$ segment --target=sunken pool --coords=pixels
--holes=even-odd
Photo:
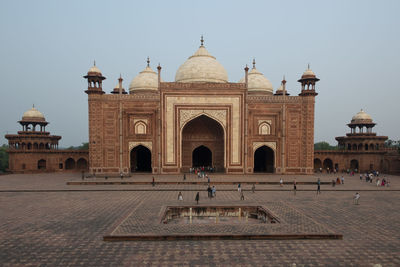
[[[280,223],[276,216],[272,215],[267,209],[261,206],[167,206],[161,219],[161,223],[168,224],[242,224],[252,224],[275,223]]]

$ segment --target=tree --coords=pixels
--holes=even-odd
[[[0,148],[0,172],[5,172],[8,167],[8,151],[7,153],[8,146],[5,144],[3,144]]]
[[[331,146],[328,142],[322,141],[323,142],[318,142],[314,144],[314,150],[336,150],[339,148],[336,146]]]
[[[71,146],[66,149],[70,150],[88,150],[89,148],[89,143],[87,142],[83,142],[85,143],[81,143],[83,144],[79,146]]]

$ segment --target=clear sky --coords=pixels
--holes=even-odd
[[[3,136],[7,133],[15,133],[21,129],[17,122],[33,104],[43,113],[50,124],[47,128],[52,134],[61,135],[60,146],[78,145],[88,141],[88,122],[86,82],[83,78],[95,59],[96,64],[107,78],[103,84],[103,90],[110,92],[115,86],[120,73],[124,79],[124,86],[127,90],[130,82],[146,65],[146,57],[150,56],[152,69],[161,62],[163,80],[173,82],[177,68],[198,49],[200,34],[204,35],[206,49],[226,68],[230,82],[237,82],[244,74],[243,68],[255,57],[258,69],[270,80],[276,90],[285,74],[289,93],[296,96],[300,91],[300,85],[297,81],[310,63],[312,69],[321,80],[317,85],[317,92],[315,116],[315,141],[326,141],[336,145],[334,138],[348,132],[347,124],[362,107],[377,124],[375,131],[394,140],[400,140],[399,122],[400,76],[400,1],[321,1],[205,1],[55,1],[10,1],[0,0],[0,90],[1,94],[0,117],[0,143],[7,143]]]

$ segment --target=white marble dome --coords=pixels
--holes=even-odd
[[[302,78],[314,78],[316,77],[315,73],[311,70],[309,64],[307,70],[303,73]]]
[[[251,92],[255,92],[260,91],[264,92],[273,93],[273,87],[270,81],[260,72],[253,66],[252,70],[248,73],[248,91]],[[240,83],[244,83],[245,81],[245,77],[244,77],[238,82]]]
[[[357,114],[352,117],[351,123],[372,123],[372,118],[369,114],[365,113],[361,108],[361,111],[357,113]]]
[[[207,82],[214,83],[228,83],[228,76],[226,71],[222,65],[211,55],[202,44],[197,51],[185,62],[180,66],[176,73],[175,80],[176,82],[189,83],[203,83]]]
[[[129,89],[130,92],[144,90],[158,90],[158,76],[156,72],[151,69],[149,65],[147,65],[147,67],[142,71],[132,80],[130,84]]]
[[[100,70],[96,65],[95,62],[94,64],[88,71],[88,75],[93,74],[91,75],[95,74],[93,75],[99,75],[101,76],[102,74]]]
[[[31,109],[23,113],[22,120],[27,121],[32,121],[30,120],[39,121],[45,121],[45,118],[43,114],[34,107],[31,108]]]

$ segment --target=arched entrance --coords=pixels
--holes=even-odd
[[[329,158],[328,158],[324,160],[323,165],[323,169],[326,170],[329,168],[330,171],[334,170],[333,169],[333,163],[331,159]]]
[[[202,145],[193,150],[192,157],[192,166],[195,167],[208,166],[212,166],[212,153],[210,149],[205,146]]]
[[[182,171],[188,171],[190,167],[202,166],[207,167],[214,167],[216,171],[224,171],[224,131],[222,126],[216,120],[204,115],[202,115],[188,122],[182,129],[182,144],[181,149],[182,153],[181,157],[182,167]]]
[[[314,161],[314,169],[315,171],[319,171],[320,169],[321,167],[322,169],[322,163],[320,159],[319,158],[315,158]]]
[[[77,164],[77,169],[82,170],[86,170],[88,165],[87,162],[87,160],[83,158],[79,158],[81,159],[78,159]]]
[[[146,147],[142,145],[138,145],[132,149],[130,154],[131,172],[152,172],[151,151]]]
[[[75,160],[71,158],[68,158],[65,163],[65,169],[70,170],[75,169]]]
[[[359,170],[359,165],[358,160],[354,159],[350,161],[350,169],[354,171],[357,170]]]
[[[42,159],[38,161],[38,168],[39,170],[43,170],[46,169],[46,160]]]
[[[260,146],[254,153],[254,172],[260,172],[273,173],[275,168],[274,167],[274,151],[270,148],[267,146]]]

